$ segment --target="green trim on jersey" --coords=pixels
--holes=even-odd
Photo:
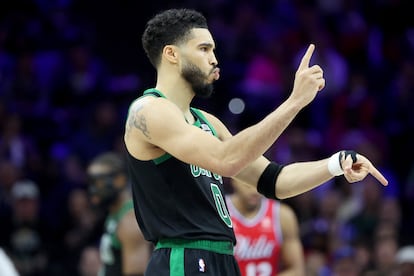
[[[161,156],[155,159],[153,159],[153,162],[157,165],[158,165],[164,162],[170,158],[173,157],[168,153],[166,153]]]
[[[160,91],[154,88],[149,88],[151,89],[147,89],[143,92],[143,96],[146,96],[152,94],[156,94],[161,97],[164,98],[166,98],[166,96]]]
[[[212,132],[215,137],[218,137],[217,133],[215,129],[205,117],[201,111],[199,109],[195,108],[192,107],[191,110],[197,115],[197,119],[194,124],[195,126],[200,127],[201,125],[200,118],[208,125]]]
[[[229,241],[224,241],[202,240],[195,240],[173,239],[163,239],[158,241],[156,245],[155,249],[166,248],[181,248],[198,249],[210,251],[215,252],[220,254],[233,255],[234,252],[233,243]]]

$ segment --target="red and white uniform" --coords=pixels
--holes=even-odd
[[[226,200],[233,224],[233,228],[236,236],[237,242],[234,253],[239,265],[242,276],[273,276],[277,274],[279,263],[279,257],[282,241],[282,236],[279,213],[280,211],[280,206],[279,202],[263,198],[260,209],[254,218],[244,218],[232,203],[229,196]]]

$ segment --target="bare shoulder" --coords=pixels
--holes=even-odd
[[[170,102],[163,98],[147,97],[139,98],[132,102],[129,108],[125,128],[125,136],[128,137],[128,135],[132,134],[136,131],[149,139],[151,139],[147,124],[148,120],[154,121],[156,123],[155,119],[161,116],[166,113],[177,111],[175,106]]]
[[[166,124],[166,119],[173,121],[177,124],[181,123],[185,123],[183,115],[175,104],[161,97],[153,97],[149,96],[140,98],[131,103],[129,108],[125,126],[124,141],[128,152],[138,159],[145,160],[149,160],[161,155],[163,152],[157,145],[161,139],[165,138],[165,133],[171,125]]]

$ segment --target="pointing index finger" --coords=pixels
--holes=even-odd
[[[388,185],[388,181],[376,168],[372,165],[369,172],[370,172],[370,174],[376,178],[382,185],[386,186]]]
[[[310,60],[314,51],[315,47],[315,45],[314,44],[310,44],[306,52],[302,58],[302,59],[298,68],[298,71],[303,70],[309,67]]]

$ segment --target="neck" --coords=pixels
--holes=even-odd
[[[194,92],[189,88],[187,83],[184,84],[179,82],[173,85],[167,84],[169,85],[162,85],[166,82],[162,82],[158,81],[155,88],[164,94],[167,99],[172,102],[182,111],[183,115],[186,119],[189,124],[194,124],[194,118],[190,110],[191,101],[193,100],[194,96]]]
[[[158,85],[154,88],[160,91],[164,94],[166,98],[174,103],[183,111],[189,109],[192,99],[193,101],[194,94],[191,90],[177,86],[178,87],[171,88],[167,86]]]
[[[155,88],[163,93],[168,99],[174,103],[181,109],[184,114],[188,111],[191,103],[195,95],[191,87],[188,82],[183,79],[177,72],[165,69],[160,69],[159,71]]]

